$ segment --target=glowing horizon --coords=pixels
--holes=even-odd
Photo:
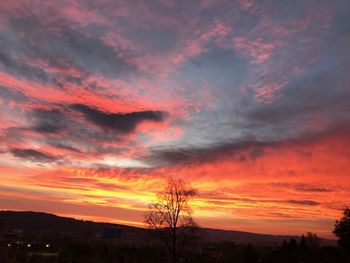
[[[182,178],[198,189],[198,195],[193,202],[194,218],[204,227],[238,230],[259,233],[300,235],[307,232],[314,232],[323,237],[331,238],[335,220],[340,217],[342,208],[349,204],[350,184],[350,81],[349,22],[350,3],[343,1],[293,1],[286,3],[247,0],[235,1],[182,1],[160,0],[130,2],[126,0],[110,1],[53,1],[49,3],[15,0],[0,2],[0,204],[0,209],[41,211],[80,218],[142,226],[144,211],[169,176]]]

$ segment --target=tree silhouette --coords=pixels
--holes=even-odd
[[[338,238],[339,238],[338,243],[346,252],[350,254],[350,208],[346,207],[343,212],[343,216],[340,220],[336,220],[335,226],[333,232]]]
[[[309,232],[307,232],[307,234],[305,238],[305,242],[306,246],[312,249],[316,249],[315,250],[319,248],[321,244],[321,240],[318,238],[317,234]]]
[[[182,180],[170,177],[164,190],[158,193],[156,202],[149,204],[148,209],[145,215],[145,221],[149,228],[154,229],[153,233],[163,242],[169,252],[173,263],[177,262],[179,253],[192,241],[196,238],[198,231],[198,226],[194,221],[191,214],[192,210],[190,206],[189,201],[196,195],[196,190]]]

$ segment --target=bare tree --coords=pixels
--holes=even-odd
[[[163,242],[170,254],[173,263],[177,262],[179,253],[181,253],[185,247],[191,241],[196,238],[198,231],[198,226],[194,221],[191,214],[192,212],[189,202],[196,194],[196,190],[182,180],[170,177],[164,190],[157,194],[157,201],[149,205],[148,210],[145,215],[145,221],[149,228],[153,229],[153,233]]]

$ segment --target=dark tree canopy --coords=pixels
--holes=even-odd
[[[336,221],[335,226],[333,233],[339,238],[338,243],[340,246],[350,253],[350,208],[346,207],[343,212],[343,217],[339,220]]]
[[[150,204],[148,210],[145,215],[145,221],[149,228],[153,229],[155,234],[164,244],[171,255],[172,262],[177,262],[178,256],[188,243],[197,237],[198,228],[191,215],[192,211],[189,201],[195,196],[196,190],[182,180],[170,177],[164,190],[158,193],[156,202]]]

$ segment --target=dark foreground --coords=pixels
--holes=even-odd
[[[85,263],[94,262],[129,262],[149,262],[162,263],[167,262],[168,257],[165,251],[161,248],[150,245],[146,246],[139,246],[114,244],[102,241],[81,241],[65,239],[66,240],[52,240],[50,247],[46,247],[46,243],[33,242],[30,247],[25,243],[18,242],[9,245],[2,240],[0,254],[1,262],[24,262],[80,262]],[[317,244],[298,242],[291,240],[276,246],[237,245],[231,242],[224,242],[212,244],[205,244],[197,245],[184,252],[179,259],[179,262],[217,262],[244,263],[267,262],[276,262],[280,263],[285,262],[322,262],[326,263],[349,262],[342,251],[335,246],[318,246]]]
[[[8,263],[15,262],[23,263],[30,262],[64,262],[99,263],[118,262],[122,263],[145,262],[163,263],[170,262],[168,254],[162,245],[151,237],[145,229],[136,228],[118,225],[81,221],[47,214],[35,213],[0,212],[1,231],[0,246],[0,262]],[[340,249],[335,243],[328,240],[319,239],[316,235],[309,233],[302,237],[275,237],[237,232],[226,233],[219,231],[208,230],[206,234],[202,236],[192,244],[179,253],[178,262],[198,262],[263,263],[268,262],[289,263],[305,263],[309,262],[330,263],[350,263],[349,257],[344,249]],[[222,241],[230,236],[231,241]]]

